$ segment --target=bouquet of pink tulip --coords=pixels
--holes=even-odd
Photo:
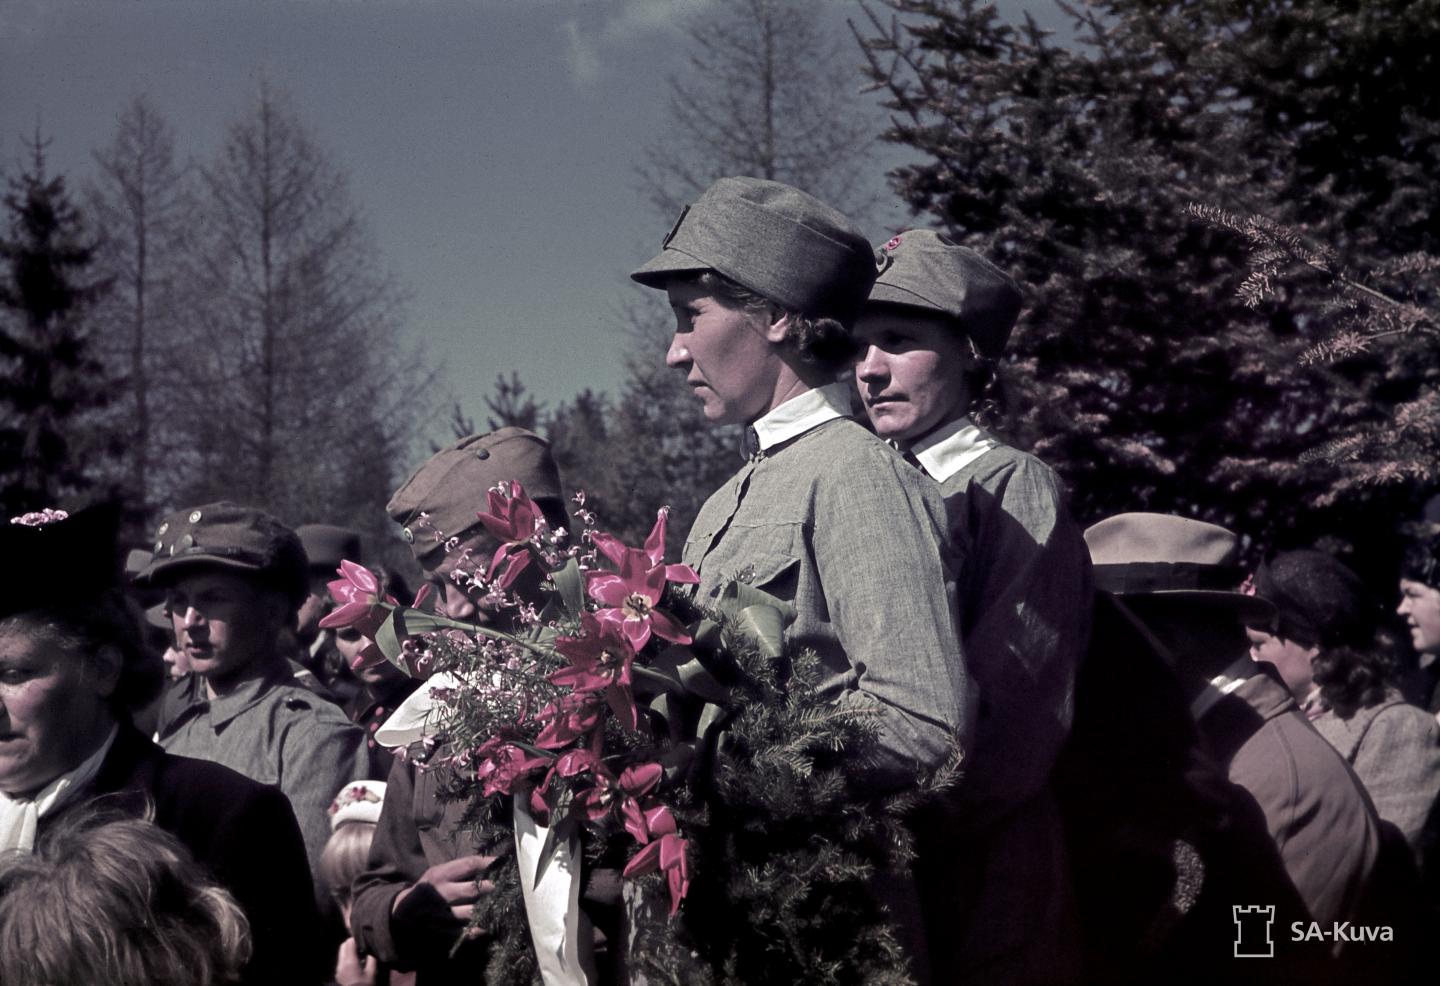
[[[465,559],[449,575],[508,629],[450,619],[383,596],[370,572],[347,561],[329,588],[340,605],[321,625],[358,627],[371,641],[360,661],[389,660],[416,677],[444,673],[449,687],[431,690],[441,715],[445,751],[425,766],[450,772],[458,796],[472,800],[480,823],[502,821],[509,804],[520,805],[549,830],[541,860],[578,837],[589,868],[620,868],[625,879],[666,888],[669,903],[647,927],[631,928],[627,966],[663,971],[667,981],[730,983],[771,977],[800,982],[821,970],[839,982],[905,983],[904,963],[883,913],[868,892],[875,868],[904,863],[910,848],[902,818],[918,804],[915,792],[874,797],[848,783],[847,768],[866,761],[876,727],[863,713],[840,711],[812,687],[820,674],[812,653],[787,654],[781,641],[788,605],[740,582],[732,582],[711,609],[700,610],[680,588],[700,581],[690,567],[665,563],[666,513],[662,510],[642,548],[630,547],[598,529],[578,494],[579,537],[553,529],[517,483],[488,491],[488,509],[476,515],[499,544],[490,559]],[[533,980],[534,960],[522,962],[515,941],[528,941],[523,927],[503,927],[524,908],[500,894],[476,914],[507,956],[490,965],[498,983]],[[493,866],[489,875],[502,890],[514,883]],[[937,790],[949,781],[932,777],[921,790]],[[504,856],[505,839],[490,841]]]

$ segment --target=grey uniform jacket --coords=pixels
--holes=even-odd
[[[794,603],[796,615],[784,634],[788,646],[813,648],[828,671],[822,687],[844,705],[880,710],[882,726],[880,762],[871,781],[894,789],[913,783],[920,771],[942,765],[957,743],[969,746],[976,698],[959,643],[953,593],[953,567],[946,544],[944,504],[934,483],[908,466],[896,452],[849,418],[834,418],[757,455],[705,502],[692,528],[682,558],[700,573],[699,599],[713,598],[734,577]]]
[[[348,721],[343,711],[295,683],[287,664],[279,661],[268,675],[241,684],[234,692],[211,700],[207,696],[203,679],[193,674],[174,683],[166,697],[165,716],[156,739],[167,752],[219,763],[257,781],[279,787],[290,802],[301,829],[312,874],[318,872],[318,859],[330,834],[328,806],[346,782],[368,778],[369,762],[363,731]]]

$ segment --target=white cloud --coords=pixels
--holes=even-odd
[[[573,18],[565,22],[562,29],[566,44],[566,58],[572,79],[578,87],[594,83],[604,69],[606,55],[612,50],[626,45],[637,38],[650,34],[678,31],[689,18],[710,4],[712,0],[609,0],[593,5],[604,9],[583,19]]]
[[[562,26],[566,41],[565,61],[572,79],[578,86],[587,86],[598,79],[601,69],[599,45],[597,38],[584,34],[577,20],[571,19]]]

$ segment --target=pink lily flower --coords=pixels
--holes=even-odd
[[[493,737],[475,751],[482,758],[474,774],[483,786],[483,795],[488,796],[498,793],[509,795],[518,783],[549,763],[549,758],[531,755],[521,748],[499,737]]]
[[[696,583],[699,576],[687,565],[664,565],[663,558],[667,512],[661,510],[643,549],[630,548],[607,534],[594,534],[594,542],[599,550],[618,567],[618,572],[586,572],[587,593],[604,607],[595,614],[600,620],[618,624],[638,652],[653,634],[674,643],[685,644],[692,641],[681,625],[667,613],[657,607],[667,582]]]
[[[602,708],[589,693],[576,692],[565,696],[557,703],[550,703],[536,715],[536,720],[547,721],[533,745],[543,749],[561,749],[578,739],[595,727],[599,722]]]
[[[631,689],[631,669],[635,656],[635,650],[628,637],[619,631],[615,623],[603,621],[588,612],[581,615],[582,632],[577,636],[560,636],[555,639],[555,649],[570,659],[571,666],[552,673],[548,680],[559,686],[570,687],[576,692],[604,691],[606,699],[620,720],[633,730],[638,728],[638,713]]]
[[[624,877],[631,878],[657,870],[665,872],[671,896],[670,917],[674,916],[687,893],[690,881],[686,856],[688,842],[678,836],[675,820],[667,808],[659,806],[646,813],[646,822],[654,841],[648,842],[629,862],[622,873]]]
[[[476,515],[487,531],[502,543],[492,558],[486,578],[494,580],[497,571],[504,565],[499,580],[501,589],[509,589],[515,580],[532,562],[532,554],[529,548],[530,541],[543,519],[543,514],[534,502],[524,491],[520,483],[511,480],[508,496],[493,489],[487,492],[488,512],[480,512]]]
[[[650,568],[664,566],[666,582],[693,584],[700,582],[698,575],[689,565],[665,565],[664,561],[668,508],[661,508],[657,513],[657,519],[642,549]],[[595,532],[592,538],[596,548],[618,567],[622,565],[626,552],[634,551],[606,532]]]
[[[655,788],[663,776],[663,768],[657,762],[625,768],[618,778],[602,767],[595,771],[595,785],[577,795],[576,804],[593,823],[606,818],[613,807],[617,811],[627,830],[638,843],[650,841],[650,832],[639,800]]]
[[[557,777],[566,778],[589,772],[599,774],[605,770],[597,752],[586,747],[565,752],[557,758],[542,783],[532,790],[530,797],[530,808],[533,815],[547,825],[551,808],[548,797],[552,784]]]

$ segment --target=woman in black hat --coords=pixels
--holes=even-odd
[[[1266,628],[1249,630],[1255,659],[1284,661],[1280,670],[1293,691],[1312,681],[1311,722],[1346,758],[1369,793],[1379,816],[1397,827],[1420,858],[1424,853],[1426,824],[1440,794],[1440,725],[1425,711],[1407,703],[1397,688],[1398,668],[1393,654],[1379,638],[1379,607],[1356,574],[1340,562],[1322,551],[1306,550],[1281,553],[1259,568],[1253,579],[1256,593],[1276,605],[1275,623]]]
[[[324,961],[303,846],[295,819],[283,795],[220,766],[167,755],[134,728],[132,713],[152,699],[163,681],[163,668],[140,647],[139,631],[118,588],[115,552],[118,509],[106,505],[67,516],[59,510],[30,514],[0,527],[0,556],[7,562],[0,576],[0,850],[31,851],[61,819],[98,807],[148,819],[178,837],[242,904],[254,933],[254,951],[244,982],[319,982]]]

